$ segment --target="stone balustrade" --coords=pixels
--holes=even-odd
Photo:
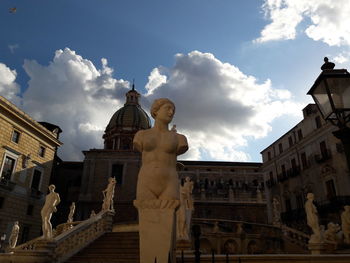
[[[283,233],[285,238],[291,240],[289,241],[294,242],[301,246],[305,248],[307,248],[307,245],[310,238],[310,236],[302,232],[284,225],[281,225],[281,229]]]
[[[65,261],[70,257],[82,249],[107,232],[111,232],[112,228],[114,212],[106,211],[84,221],[70,229],[56,236],[52,239],[48,240],[43,239],[40,237],[23,244],[11,250],[11,253],[0,254],[0,262],[5,263],[14,263],[12,262],[21,263],[50,263],[48,262],[60,263]]]

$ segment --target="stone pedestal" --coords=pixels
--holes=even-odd
[[[338,244],[334,243],[323,242],[321,243],[310,243],[308,244],[308,248],[311,252],[311,254],[316,255],[325,254],[334,253],[335,248],[336,250],[336,245]]]
[[[168,256],[170,256],[170,262],[176,262],[175,248],[176,236],[176,223],[175,212],[180,203],[179,200],[160,200],[157,199],[153,200],[134,200],[134,206],[138,209],[139,219],[140,252],[140,263],[146,263],[155,262],[155,258],[157,258],[157,263],[168,263]]]

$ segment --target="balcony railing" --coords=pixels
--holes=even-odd
[[[332,158],[331,151],[328,149],[327,149],[321,154],[317,154],[313,157],[315,157],[315,161],[318,163],[322,163]]]

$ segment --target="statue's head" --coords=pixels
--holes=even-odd
[[[190,180],[191,180],[189,176],[188,175],[185,179],[186,182],[190,182]]]
[[[115,177],[111,177],[107,180],[111,183],[116,183],[116,181]]]
[[[156,119],[157,113],[161,107],[167,104],[171,105],[173,114],[171,115],[174,115],[175,111],[175,107],[174,103],[170,100],[166,98],[159,98],[161,99],[156,99],[153,103],[151,107],[151,116],[155,119]]]
[[[307,195],[307,199],[310,200],[314,200],[314,194],[312,193],[308,193]]]
[[[55,185],[51,184],[51,186],[50,184],[48,188],[50,191],[54,191],[55,189]]]

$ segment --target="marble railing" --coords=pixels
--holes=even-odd
[[[285,225],[281,225],[281,227],[280,227],[283,233],[284,237],[292,242],[296,243],[306,249],[307,249],[307,245],[310,238],[310,236],[300,231],[289,227]]]
[[[114,212],[109,211],[101,213],[91,218],[81,222],[81,223],[49,240],[42,239],[40,237],[23,244],[11,250],[11,254],[0,255],[0,262],[4,263],[9,262],[43,263],[50,262],[60,263],[65,261],[69,258],[107,232],[111,232],[112,228]]]

